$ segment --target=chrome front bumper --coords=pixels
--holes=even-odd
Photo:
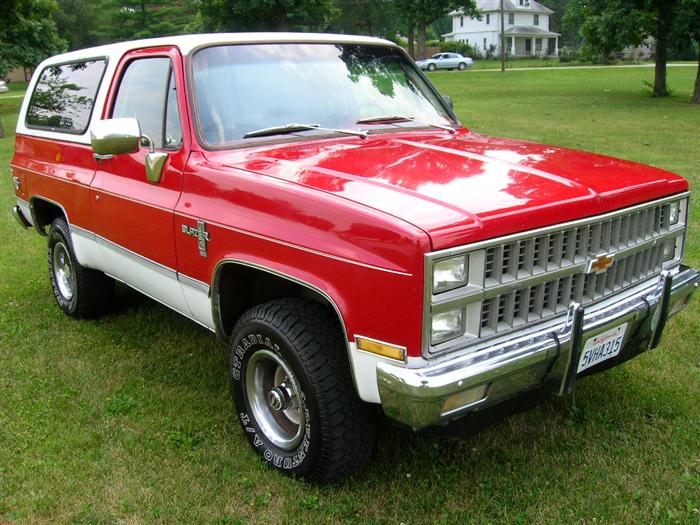
[[[685,306],[700,282],[700,272],[683,265],[674,275],[666,272],[649,285],[603,307],[590,307],[590,313],[578,304],[572,304],[564,322],[553,327],[520,337],[516,334],[507,341],[496,343],[491,347],[427,367],[413,369],[386,362],[377,363],[377,382],[383,410],[390,418],[417,429],[458,418],[468,412],[494,405],[508,398],[535,387],[547,386],[559,394],[569,393],[573,389],[581,349],[587,339],[626,322],[628,326],[623,352],[617,357],[590,368],[592,372],[615,365],[658,345],[667,319]]]

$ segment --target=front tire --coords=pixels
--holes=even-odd
[[[345,345],[332,312],[321,304],[309,300],[287,299],[270,302],[253,308],[243,315],[234,328],[231,346],[229,374],[231,389],[238,415],[250,444],[263,459],[276,469],[288,475],[323,482],[331,481],[351,473],[368,461],[374,445],[375,431],[371,408],[356,396],[349,368]]]
[[[429,64],[427,69],[429,70],[427,71],[435,71],[436,69],[436,65],[434,64]]]
[[[60,308],[68,315],[74,318],[96,318],[103,314],[112,301],[114,294],[114,281],[103,273],[80,265],[75,254],[69,227],[64,218],[57,218],[52,222],[48,235],[48,260],[49,276],[55,298]]]

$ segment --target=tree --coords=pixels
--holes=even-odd
[[[412,51],[413,28],[415,27],[417,44],[416,56],[420,59],[425,58],[425,45],[428,26],[440,18],[448,14],[454,10],[461,10],[465,16],[478,18],[480,16],[474,0],[396,0],[397,7],[406,15],[408,22],[409,53]]]
[[[694,91],[691,101],[695,104],[700,104],[700,0],[681,0],[680,7],[676,18],[674,40],[678,43],[686,43],[690,40],[694,40],[698,54],[698,71],[696,77]]]
[[[655,96],[663,97],[670,95],[667,83],[667,65],[670,42],[674,31],[674,23],[681,0],[574,0],[567,9],[566,22],[569,26],[578,27],[589,45],[603,55],[607,56],[626,47],[639,45],[649,37],[653,37],[656,45],[655,81],[653,91]]]
[[[99,31],[103,43],[184,34],[192,31],[196,18],[196,11],[191,2],[184,0],[161,1],[157,0],[103,0],[101,8],[103,12],[98,23]]]
[[[554,14],[550,16],[550,30],[556,32],[561,33],[560,42],[560,48],[564,46],[578,48],[581,44],[581,37],[577,27],[571,27],[565,24],[563,19],[568,6],[572,0],[537,0],[543,5],[553,10]]]
[[[336,0],[336,4],[339,10],[339,16],[330,24],[329,31],[350,34],[360,34],[390,38],[394,38],[395,34],[405,28],[405,22],[403,14],[392,0]]]
[[[4,77],[9,71],[17,67],[33,68],[44,59],[65,50],[66,44],[59,36],[53,16],[58,6],[53,0],[6,0],[2,9],[4,18],[0,24],[0,77]]]
[[[295,30],[302,31],[321,31],[327,29],[331,22],[340,14],[333,0],[197,0],[195,4],[200,18],[200,25],[202,29],[210,31],[283,31]]]
[[[91,0],[58,0],[58,8],[55,13],[54,17],[60,37],[66,41],[70,50],[80,49],[93,46],[104,42],[100,25],[100,18],[104,12],[103,6]]]

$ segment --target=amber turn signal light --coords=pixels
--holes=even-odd
[[[385,357],[397,360],[404,361],[405,357],[405,348],[361,337],[356,337],[357,348],[364,351]]]

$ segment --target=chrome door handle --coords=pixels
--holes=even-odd
[[[101,154],[93,153],[93,157],[96,161],[100,162],[100,161],[112,159],[115,156],[110,154],[106,155]]]

